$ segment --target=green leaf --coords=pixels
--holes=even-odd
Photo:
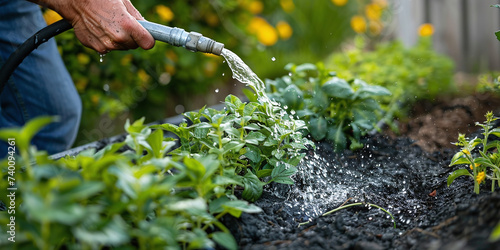
[[[272,171],[272,169],[264,169],[257,171],[257,177],[260,178],[266,177],[271,175]]]
[[[263,189],[263,184],[252,172],[248,171],[243,178],[244,189],[242,193],[242,198],[251,202],[255,202],[262,195]]]
[[[129,235],[127,231],[128,226],[124,220],[118,215],[114,215],[112,220],[108,222],[103,226],[98,227],[100,228],[95,228],[97,223],[93,223],[87,227],[83,226],[79,226],[73,229],[73,233],[78,241],[83,242],[96,248],[100,248],[97,246],[106,246],[104,245],[117,246],[129,242]]]
[[[464,153],[462,151],[458,151],[453,157],[449,166],[451,166],[461,164],[471,164],[471,162],[466,158]]]
[[[314,139],[318,141],[323,139],[326,137],[327,133],[327,122],[324,117],[320,116],[319,117],[315,117],[310,119],[308,128],[310,133]]]
[[[451,173],[449,177],[447,179],[447,186],[449,187],[456,178],[462,176],[467,175],[472,177],[472,176],[467,169],[458,169]]]
[[[254,123],[247,125],[244,127],[243,128],[247,130],[260,130],[260,126],[257,124]]]
[[[223,153],[225,154],[231,151],[231,152],[235,152],[235,153],[239,152],[241,148],[246,144],[238,141],[230,141],[230,142],[224,145],[223,148]]]
[[[328,81],[323,84],[322,89],[328,96],[341,98],[346,99],[350,98],[354,93],[354,92],[349,83],[343,79],[335,77],[332,78],[332,79]]]
[[[263,212],[261,208],[255,205],[251,204],[246,201],[240,200],[231,200],[222,204],[222,207],[227,211],[228,207],[234,211],[238,211],[248,213],[258,213]],[[234,216],[238,218],[239,216],[240,215],[236,216],[232,214]]]
[[[497,38],[497,40],[499,40],[500,42],[500,30],[498,31],[496,31],[495,34]]]
[[[290,176],[294,174],[298,171],[297,168],[286,163],[279,163],[273,170],[271,174],[272,180],[273,181],[277,183],[288,184],[294,184],[293,180],[290,179]]]
[[[202,164],[197,160],[192,158],[187,158],[187,156],[184,160],[184,163],[187,169],[188,169],[187,173],[194,179],[198,179],[204,176],[204,175],[206,171],[205,166]]]
[[[357,98],[365,99],[373,96],[384,96],[391,95],[391,92],[387,89],[381,86],[375,85],[365,85],[358,89],[355,94]]]
[[[238,249],[238,245],[236,241],[233,236],[229,233],[221,232],[216,232],[212,234],[212,239],[217,243],[223,247],[230,250],[234,250]]]
[[[243,88],[245,89],[242,89],[242,91],[251,103],[252,102],[257,102],[257,97],[256,93],[252,90],[247,88]]]
[[[157,158],[163,157],[164,150],[163,137],[163,130],[159,129],[153,132],[148,136],[146,140],[150,146],[153,156]]]
[[[259,163],[261,161],[261,157],[262,153],[258,146],[254,146],[249,144],[249,145],[246,146],[246,151],[244,155],[253,162],[255,163]]]
[[[342,124],[340,124],[336,127],[331,126],[328,130],[327,139],[331,142],[333,143],[334,149],[337,153],[338,152],[342,150],[346,148],[347,140],[345,134],[344,135]]]
[[[301,106],[303,102],[303,94],[301,90],[295,85],[292,84],[283,90],[282,95],[283,101],[285,106],[287,106],[287,110],[295,110],[300,109]]]
[[[263,134],[261,132],[251,131],[244,139],[246,143],[255,144],[253,145],[258,145],[260,141],[264,141],[267,137]]]
[[[316,71],[317,69],[316,65],[309,63],[306,63],[296,66],[294,71],[297,72],[312,71]]]
[[[494,242],[500,240],[500,221],[499,221],[495,228],[493,230],[489,238],[490,243],[491,242]]]

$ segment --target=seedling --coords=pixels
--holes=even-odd
[[[467,139],[464,134],[459,134],[458,141],[455,145],[460,146],[461,150],[454,155],[449,166],[458,165],[465,165],[467,168],[455,170],[448,178],[447,181],[449,187],[455,179],[460,176],[469,176],[473,178],[474,184],[474,192],[479,195],[480,189],[480,184],[486,180],[491,180],[491,191],[494,192],[496,185],[500,186],[500,141],[496,140],[488,141],[490,136],[500,136],[500,128],[493,128],[493,122],[499,118],[494,117],[492,112],[487,112],[486,116],[486,121],[483,123],[476,123],[476,125],[482,127],[483,131],[483,139],[477,138],[477,137],[470,140]],[[477,146],[482,146],[476,150],[480,154],[473,154]]]

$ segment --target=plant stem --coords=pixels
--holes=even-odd
[[[339,207],[322,214],[322,216],[325,216],[348,207],[357,206],[366,204],[366,205],[375,207],[383,211],[389,215],[392,219],[394,226],[395,229],[396,227],[395,219],[392,214],[385,209],[377,205],[369,203],[365,203],[359,202],[358,203],[354,203],[346,205],[343,205]],[[311,222],[309,221],[307,222],[299,223],[299,227],[307,224]]]

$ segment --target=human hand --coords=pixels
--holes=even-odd
[[[71,23],[74,29],[76,35],[82,44],[101,53],[106,53],[112,50],[121,50],[134,49],[138,47],[145,49],[151,49],[154,45],[155,41],[151,34],[138,23],[137,20],[145,20],[142,16],[132,4],[129,0],[29,0],[48,7],[54,10]]]

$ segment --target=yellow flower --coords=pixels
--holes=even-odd
[[[250,2],[249,1],[247,8],[252,14],[258,14],[262,12],[264,7],[263,3],[260,1],[255,0]]]
[[[470,150],[464,149],[463,148],[462,153],[463,153],[467,155],[471,155],[469,151]]]
[[[347,0],[331,0],[332,3],[338,6],[343,6],[349,1]]]
[[[173,75],[176,73],[176,67],[174,65],[168,64],[165,67],[165,72],[166,72],[170,75],[172,76]]]
[[[90,57],[86,54],[82,53],[78,53],[77,56],[77,60],[80,65],[85,65],[89,63],[90,61]]]
[[[382,14],[382,10],[383,10],[381,6],[377,4],[367,4],[365,8],[365,13],[368,19],[373,20],[379,20]]]
[[[481,182],[484,181],[486,176],[484,170],[483,172],[479,172],[476,177],[476,180],[478,183],[479,184],[483,183]]]
[[[166,58],[167,58],[173,62],[174,62],[174,63],[178,61],[178,55],[172,50],[167,50],[166,53]]]
[[[282,9],[286,12],[289,13],[293,11],[295,7],[293,0],[280,0],[280,4]]]
[[[139,69],[137,73],[139,78],[140,79],[142,83],[149,82],[147,81],[151,78],[150,77],[145,71],[146,70],[140,69]]]
[[[208,25],[213,27],[218,25],[219,23],[219,18],[216,13],[210,12],[205,15],[205,21],[206,21]]]
[[[127,54],[125,55],[121,58],[120,63],[122,66],[126,66],[130,64],[133,58],[132,54]]]
[[[351,26],[353,30],[357,33],[361,34],[365,32],[367,27],[365,19],[362,16],[356,15],[351,18]]]
[[[479,166],[480,166],[480,164],[476,163],[474,164],[476,168]],[[470,164],[470,169],[473,170],[473,166],[474,165]]]
[[[52,10],[49,9],[44,12],[43,16],[47,24],[48,25],[49,25],[58,21],[62,19],[62,17],[56,12]]]
[[[169,22],[174,19],[174,14],[170,8],[166,6],[162,5],[157,5],[155,9],[161,20],[161,21],[165,22]]]
[[[418,31],[419,35],[423,37],[432,36],[434,32],[434,28],[432,24],[428,23],[426,23],[419,26],[419,30]]]
[[[250,20],[248,25],[247,28],[250,33],[255,34],[257,33],[260,27],[267,25],[267,21],[264,19],[260,17],[256,16],[257,17],[254,17]]]
[[[293,30],[291,26],[286,22],[285,21],[281,21],[277,23],[276,28],[281,39],[285,40],[289,39],[292,35],[293,34]]]
[[[269,24],[266,20],[260,17],[254,17],[250,22],[248,28],[249,32],[255,34],[256,34],[258,41],[264,45],[269,46],[273,45],[277,42],[278,38],[278,34],[275,28]]]
[[[75,86],[77,90],[79,93],[83,93],[86,88],[86,87],[88,84],[88,79],[86,78],[80,78],[82,79],[78,79],[75,83]]]
[[[99,95],[97,94],[92,94],[90,100],[91,98],[91,103],[92,101],[93,105],[97,105],[99,103],[100,99]]]

